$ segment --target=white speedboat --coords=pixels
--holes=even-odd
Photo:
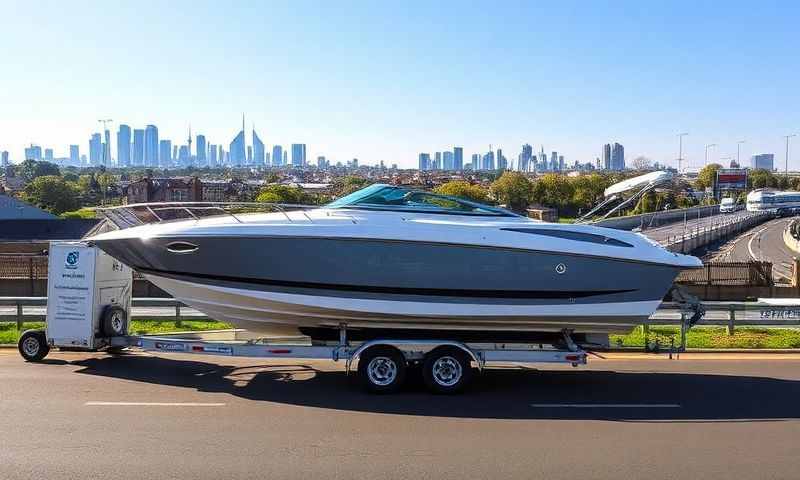
[[[177,299],[213,317],[262,334],[303,333],[320,339],[333,334],[344,324],[351,331],[390,333],[426,332],[434,336],[443,331],[505,339],[537,332],[609,333],[627,331],[654,313],[680,270],[703,266],[697,258],[670,252],[640,234],[592,226],[542,223],[500,209],[432,193],[376,184],[316,209],[270,213],[225,215],[150,223],[100,234],[89,239],[100,248],[136,270]],[[164,208],[145,207],[157,220]],[[110,218],[135,218],[118,210]]]

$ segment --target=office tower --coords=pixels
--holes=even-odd
[[[144,138],[144,164],[149,167],[155,167],[159,165],[158,152],[159,139],[158,138],[158,130],[156,126],[152,125],[147,125],[145,129]]]
[[[305,166],[306,162],[306,144],[291,144],[292,158],[292,166]]]
[[[216,145],[212,144],[209,144],[208,149],[208,167],[211,168],[215,168],[217,165],[217,149]]]
[[[225,152],[222,146],[218,146],[217,165],[223,165],[226,163],[225,160]]]
[[[611,169],[617,171],[621,171],[625,169],[624,151],[624,147],[618,143],[614,143],[612,147],[611,154]]]
[[[495,170],[495,155],[494,151],[490,150],[490,151],[486,153],[483,157],[483,161],[482,170]]]
[[[102,164],[108,166],[111,162],[110,147],[111,149],[110,140],[110,132],[107,128],[104,131],[104,140],[103,149]]]
[[[418,168],[421,171],[429,170],[430,168],[431,161],[430,156],[430,154],[426,153],[420,153],[418,163],[419,161]]]
[[[559,169],[560,171],[564,171],[566,169],[565,166],[565,160],[563,155],[559,155],[558,158],[558,163]]]
[[[230,162],[232,167],[241,167],[246,161],[245,135],[244,120],[243,116],[243,121],[242,128],[230,144],[229,151]]]
[[[30,159],[40,161],[42,158],[42,154],[41,147],[31,144],[30,147],[26,147],[24,151],[25,161]]]
[[[204,167],[208,165],[207,156],[207,143],[205,135],[196,135],[196,162],[199,167]]]
[[[137,166],[144,166],[144,152],[145,134],[145,130],[141,129],[134,129],[133,134],[133,150],[132,165]]]
[[[435,170],[441,169],[442,156],[441,152],[435,152],[432,168],[433,169],[437,169]]]
[[[271,155],[269,151],[266,151],[265,154],[265,164],[266,166],[270,166],[271,164]]]
[[[528,144],[524,144],[522,147],[522,151],[518,157],[518,170],[524,172],[535,171],[534,165],[531,164],[536,162],[534,161],[532,162],[533,155],[532,146]]]
[[[80,160],[79,145],[69,145],[69,154],[70,164],[74,166],[80,166]]]
[[[753,169],[763,169],[769,171],[774,171],[774,154],[758,154],[752,156],[751,160],[751,164]]]
[[[179,147],[178,156],[178,164],[184,167],[190,165],[191,161],[191,156],[189,148],[191,148],[187,145],[183,145]]]
[[[458,171],[463,170],[464,166],[463,161],[463,147],[454,147],[454,162],[453,169]]]
[[[502,153],[502,149],[498,149],[496,153],[496,160],[497,164],[496,166],[498,170],[506,170],[508,165],[507,166],[507,161],[506,157],[504,157]]]
[[[552,151],[551,154],[549,164],[549,170],[552,171],[557,171],[558,169],[558,161],[557,156],[558,156],[556,151]]]
[[[117,134],[117,164],[122,167],[130,166],[131,162],[131,130],[130,126],[124,124],[120,124]]]
[[[318,156],[317,160],[317,164],[318,168],[323,169],[327,167],[326,163],[326,159],[325,156]]]
[[[359,162],[357,158],[353,158],[352,163],[352,167],[354,168],[358,168],[359,164]]]
[[[254,128],[252,131],[253,155],[253,163],[258,166],[261,167],[265,165],[265,148],[264,144],[259,137]]]
[[[171,140],[165,140],[159,140],[159,162],[162,167],[167,167],[171,165],[171,161],[172,155],[171,156],[172,148],[172,144]]]
[[[253,161],[253,155],[252,146],[247,146],[247,151],[246,164],[248,165],[252,165]]]
[[[603,147],[602,156],[602,160],[603,168],[607,170],[611,170],[612,165],[611,164],[611,145],[606,143]]]
[[[282,146],[278,145],[274,145],[272,151],[272,166],[280,166],[283,158],[283,153]]]
[[[454,156],[453,152],[449,151],[444,151],[442,159],[442,165],[443,169],[449,171],[454,170]]]
[[[96,166],[100,164],[102,159],[102,142],[100,133],[96,133],[91,136],[89,144],[89,164],[92,166]]]
[[[473,154],[471,158],[473,160],[471,161],[472,169],[476,171],[480,169],[481,165],[480,164],[480,155],[478,154]]]
[[[44,150],[44,158],[42,158],[46,161],[51,162],[53,161],[53,151],[51,148],[47,148],[45,149]]]
[[[1,152],[0,153],[0,166],[5,167],[7,167],[10,163],[9,156],[9,152],[7,151],[3,151]]]

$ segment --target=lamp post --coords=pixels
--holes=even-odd
[[[737,142],[737,163],[741,169],[740,154],[740,148],[741,144],[743,144],[747,142],[744,140],[742,140]]]
[[[708,164],[708,149],[711,147],[715,147],[718,145],[716,144],[709,144],[705,146],[705,162],[704,166],[707,166]]]
[[[677,135],[679,139],[679,155],[677,161],[678,159],[678,172],[680,175],[681,171],[681,167],[683,159],[682,156],[682,139],[683,137],[688,135],[688,133],[679,133]]]
[[[789,139],[796,136],[796,134],[791,134],[789,135],[784,135],[785,140],[786,144],[785,157],[785,174],[788,180],[788,171],[789,149]]]

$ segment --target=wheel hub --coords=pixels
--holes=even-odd
[[[40,347],[38,342],[35,338],[29,337],[24,340],[22,344],[22,348],[26,355],[31,356],[31,357],[36,356],[39,352]]]
[[[397,376],[397,365],[393,360],[387,357],[379,356],[370,360],[367,367],[367,372],[370,382],[376,385],[385,386],[394,382]]]
[[[463,374],[461,365],[455,358],[448,356],[443,356],[435,361],[432,370],[433,378],[438,384],[446,387],[450,387],[458,383],[461,379]]]

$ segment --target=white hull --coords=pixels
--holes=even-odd
[[[520,305],[505,305],[399,301],[347,298],[294,294],[234,288],[195,283],[147,274],[149,280],[181,301],[217,320],[224,321],[261,335],[289,335],[298,333],[298,327],[338,327],[342,322],[353,328],[392,328],[539,331],[560,331],[566,328],[583,333],[600,333],[627,332],[652,314],[659,305],[659,301],[645,301],[586,304]]]

